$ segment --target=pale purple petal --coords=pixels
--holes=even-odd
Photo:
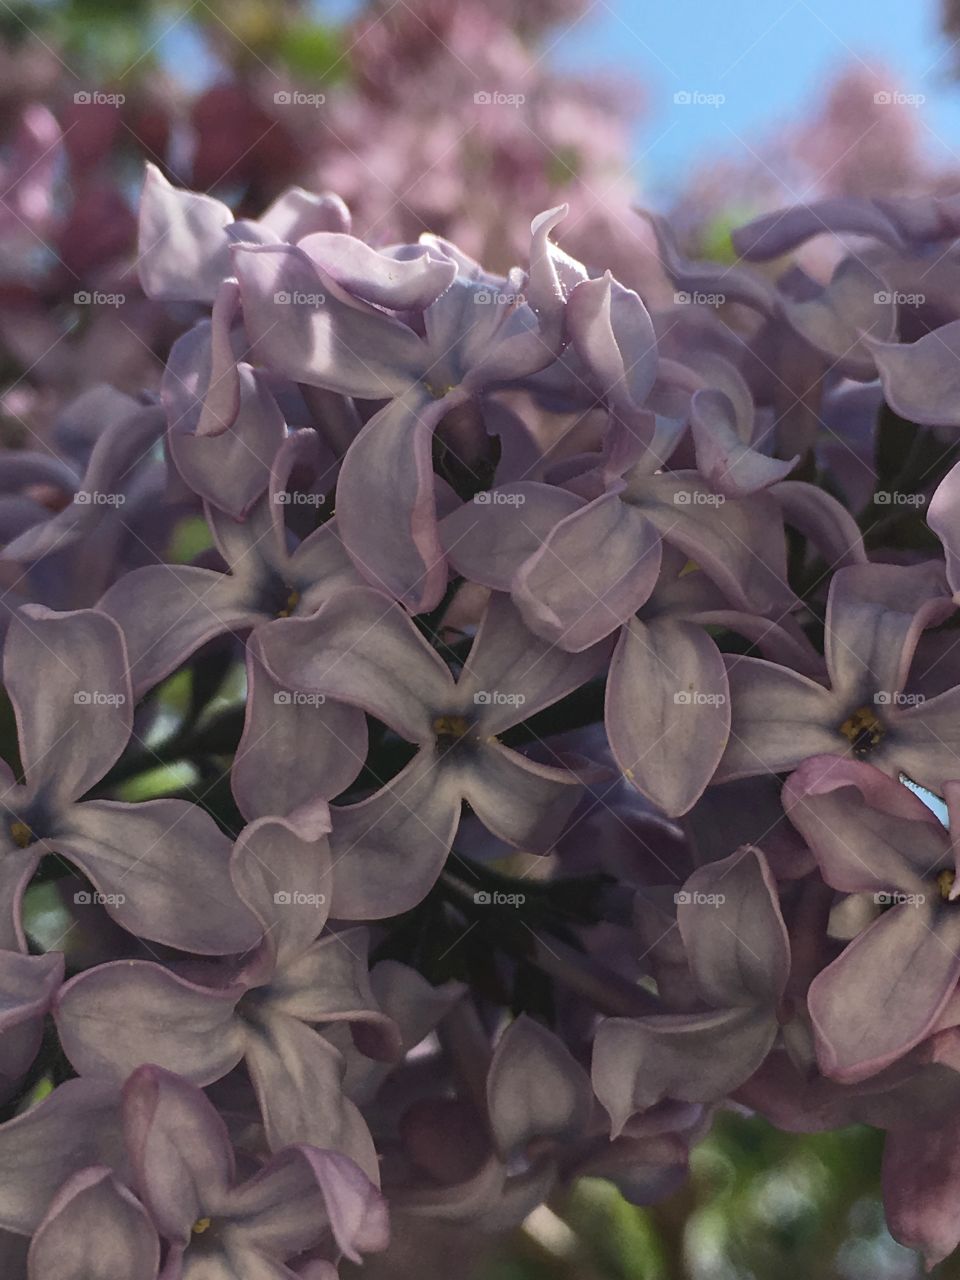
[[[534,554],[553,528],[563,520],[582,509],[584,501],[567,490],[531,481],[521,481],[478,494],[442,519],[439,527],[442,544],[453,570],[471,580],[498,591],[510,591],[515,572]]]
[[[696,624],[664,618],[645,623],[635,618],[623,629],[610,665],[607,688],[606,725],[611,748],[619,766],[633,785],[668,815],[675,816],[689,811],[713,777],[727,744],[730,727],[730,698],[724,661],[713,640]]]
[[[927,425],[960,426],[960,320],[955,320],[924,335],[912,343],[874,341],[870,344],[887,402],[895,412],[909,421]]]
[[[78,1072],[121,1084],[135,1068],[151,1062],[175,1071],[198,1084],[207,1084],[222,1077],[239,1062],[243,1054],[243,1033],[233,1012],[240,993],[235,989],[213,990],[186,981],[155,964],[141,961],[117,961],[86,971],[62,987],[54,1012],[63,1049]]]
[[[254,355],[271,369],[296,381],[363,398],[381,399],[402,393],[423,374],[428,359],[424,341],[399,321],[354,298],[315,265],[307,255],[291,245],[239,246],[234,249],[234,265],[240,284],[245,324]]]
[[[721,860],[700,868],[686,881],[677,909],[677,919],[690,967],[702,997],[713,1006],[763,1006],[774,1009],[784,993],[790,966],[790,951],[786,927],[780,909],[776,883],[760,850],[748,846]]]
[[[367,753],[367,729],[363,711],[320,695],[295,695],[277,683],[259,658],[259,632],[247,644],[247,702],[244,729],[231,769],[231,786],[241,812],[249,820],[268,816],[285,817],[318,798],[330,800],[351,785],[361,770]]]
[[[334,855],[334,901],[331,913],[337,918],[352,920],[384,918],[412,908],[424,898],[437,879],[449,853],[460,818],[461,790],[456,771],[439,768],[431,752],[422,751],[399,775],[372,796],[356,805],[334,806],[331,845]]]
[[[119,624],[125,638],[131,676],[138,695],[171,673],[206,641],[233,629],[248,629],[262,619],[248,585],[230,575],[199,567],[163,564],[134,569],[107,590],[97,607]]]
[[[234,220],[230,211],[221,201],[205,195],[174,188],[154,165],[148,163],[141,197],[138,244],[138,266],[141,283],[148,297],[168,301],[203,301],[212,303],[222,279],[229,274],[226,228]]]
[[[593,1098],[589,1076],[558,1036],[523,1013],[512,1022],[503,1034],[493,1055],[487,1078],[487,1097],[491,1128],[499,1151],[505,1157],[523,1149],[533,1139],[545,1138],[574,1141],[584,1134],[592,1114]]]
[[[457,691],[463,705],[477,712],[485,734],[495,735],[564,697],[601,672],[612,648],[612,640],[602,641],[579,653],[570,653],[535,636],[528,630],[516,606],[504,595],[496,594],[491,597],[457,685]]]
[[[733,497],[738,497],[766,488],[784,479],[799,461],[799,454],[787,461],[763,455],[742,440],[737,432],[733,406],[723,391],[706,389],[696,392],[691,401],[691,429],[696,448],[698,469],[707,481],[720,493]]]
[[[629,619],[649,598],[660,572],[660,536],[638,509],[620,500],[617,493],[606,494],[559,522],[518,571],[512,596],[530,628],[542,637],[574,652],[587,649]],[[517,507],[514,518],[522,522],[526,511]]]
[[[16,712],[21,758],[28,787],[35,793],[40,792],[52,803],[64,803],[84,793],[106,774],[125,748],[132,729],[133,702],[125,650],[119,627],[106,614],[91,609],[58,614],[39,605],[27,605],[19,611],[10,624],[4,655],[4,683]],[[43,697],[37,697],[37,680],[42,670]]]
[[[807,677],[761,659],[731,656],[726,658],[732,710],[730,736],[715,778],[717,782],[792,769],[810,756],[847,751],[849,743],[839,730],[850,709],[836,695]]]
[[[154,1280],[159,1268],[160,1248],[158,1236],[143,1207],[105,1166],[92,1166],[69,1179],[55,1197],[45,1218],[36,1231],[29,1251],[29,1275],[32,1280],[134,1280]]]
[[[452,283],[457,273],[456,263],[424,245],[412,257],[400,258],[373,249],[354,236],[333,232],[318,232],[300,240],[297,245],[314,262],[347,291],[356,297],[391,310],[424,310]]]
[[[501,839],[514,846],[536,852],[547,852],[553,845],[582,795],[582,786],[574,773],[540,764],[494,742],[486,744],[471,757],[458,772],[462,796],[470,805],[479,821]]]
[[[642,407],[657,377],[657,344],[652,322],[643,302],[635,292],[618,283],[608,270],[601,278],[581,281],[571,292],[566,306],[566,329],[573,347],[579,356],[589,379],[599,393],[612,405],[629,412]]]
[[[865,1079],[897,1060],[932,1032],[940,1015],[953,994],[960,972],[960,917],[952,916],[950,906],[938,911],[929,899],[895,905],[848,945],[843,954],[815,978],[808,991],[808,1005],[816,1036],[818,1064],[825,1075],[847,1082]]]
[[[686,1102],[718,1101],[749,1078],[764,1060],[776,1036],[776,1024],[768,1012],[751,1006],[704,1013],[657,1015],[641,1020],[610,1018],[601,1023],[595,1039],[592,1076],[595,1093],[611,1117],[613,1137],[620,1133],[630,1117],[667,1097]]]
[[[340,536],[358,571],[375,586],[395,596],[415,612],[429,611],[438,604],[447,581],[447,569],[438,531],[432,448],[434,431],[446,412],[458,403],[455,395],[432,400],[425,390],[417,388],[399,396],[378,412],[365,426],[344,457],[337,486],[337,507]]]
[[[239,953],[256,944],[261,933],[258,924],[230,887],[229,870],[230,845],[211,817],[198,806],[182,800],[162,799],[142,802],[88,801],[66,809],[48,836],[49,844],[77,865],[106,897],[106,909],[115,920],[134,934],[186,951],[216,955]]]
[[[143,1066],[128,1079],[123,1092],[124,1133],[139,1192],[162,1236],[173,1243],[187,1243],[193,1224],[205,1214],[206,1206],[224,1201],[234,1175],[234,1156],[225,1125],[216,1110],[199,1089],[177,1075],[153,1065]]]
[[[358,588],[338,593],[311,618],[281,620],[260,632],[261,654],[266,665],[287,688],[320,693],[357,705],[413,741],[433,741],[431,709],[442,710],[451,700],[454,683],[440,656],[428,645],[404,611],[389,598],[371,589]]]

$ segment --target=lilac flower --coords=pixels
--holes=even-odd
[[[241,1275],[282,1271],[282,1263],[309,1253],[336,1262],[342,1255],[358,1263],[362,1253],[384,1250],[388,1241],[386,1209],[376,1189],[351,1159],[302,1143],[285,1147],[246,1180],[237,1182],[234,1152],[223,1121],[201,1091],[172,1074],[149,1065],[135,1072],[124,1088],[124,1129],[137,1190],[169,1251],[164,1273],[174,1280],[198,1280],[217,1271]]]
[[[902,772],[937,791],[944,781],[956,775],[958,742],[955,724],[960,687],[925,701],[907,697],[906,682],[915,647],[924,629],[944,620],[953,610],[938,562],[922,566],[860,565],[840,569],[831,580],[826,619],[826,663],[831,682],[830,689],[785,667],[750,657],[727,659],[733,712],[730,739],[717,773],[717,781],[791,769],[809,757],[826,753],[865,759],[891,773]]]
[[[337,865],[333,913],[343,919],[375,918],[400,912],[419,902],[434,883],[451,848],[465,800],[487,828],[511,844],[540,851],[549,849],[578,798],[578,778],[566,770],[539,764],[500,744],[496,736],[573,691],[601,669],[610,647],[600,643],[578,654],[569,654],[532,637],[507,599],[492,596],[458,680],[398,606],[374,590],[360,588],[335,595],[312,619],[293,619],[272,625],[260,635],[263,660],[284,686],[331,697],[361,708],[419,747],[416,757],[397,775],[364,801],[333,809],[332,847]]]
[[[368,421],[344,458],[336,493],[344,540],[359,569],[371,581],[419,610],[438,604],[447,575],[436,531],[436,497],[431,455],[433,433],[447,415],[474,399],[492,384],[516,382],[549,365],[560,350],[562,290],[547,237],[565,211],[556,208],[533,221],[529,281],[495,282],[458,272],[459,265],[452,258],[431,256],[431,248],[407,246],[393,254],[377,253],[344,235],[321,233],[292,246],[239,246],[235,253],[245,324],[254,357],[289,379],[364,399],[389,402]],[[370,522],[361,514],[372,500],[378,508],[378,520]],[[417,329],[391,311],[421,316]]]
[[[72,863],[93,883],[111,917],[137,936],[203,954],[242,952],[258,939],[257,923],[230,888],[228,873],[229,845],[212,820],[197,807],[181,800],[156,800],[138,804],[104,800],[80,800],[116,763],[131,736],[133,710],[125,647],[118,626],[104,614],[91,610],[57,614],[38,606],[24,606],[11,625],[4,661],[4,682],[16,712],[24,785],[5,769],[2,808],[3,881],[0,908],[0,940],[9,951],[22,948],[21,905],[24,891],[44,854],[56,854]],[[37,672],[42,672],[44,696],[36,699]]]
[[[232,975],[210,973],[208,987],[154,963],[122,961],[97,967],[77,976],[63,988],[55,1011],[63,1047],[79,1072],[120,1082],[136,1067],[150,1061],[170,1068],[197,1084],[210,1084],[245,1060],[258,1097],[268,1143],[273,1151],[301,1139],[349,1153],[375,1177],[376,1156],[369,1133],[359,1113],[341,1091],[342,1058],[316,1027],[343,1021],[371,1024],[370,1044],[387,1057],[394,1051],[391,1023],[377,1009],[367,980],[366,937],[361,929],[321,935],[329,911],[331,858],[325,835],[329,828],[326,806],[320,802],[289,820],[260,819],[243,830],[235,846],[231,866],[236,891],[262,924],[263,940]]]
[[[347,1158],[303,1144],[287,1147],[242,1181],[237,1179],[236,1156],[222,1119],[202,1092],[171,1073],[148,1065],[133,1074],[123,1090],[123,1130],[137,1199],[107,1166],[92,1165],[70,1176],[54,1197],[30,1244],[26,1280],[154,1280],[160,1264],[161,1239],[165,1244],[164,1280],[201,1280],[212,1275],[295,1274],[282,1265],[293,1258],[325,1259],[330,1276],[341,1254],[359,1262],[361,1253],[384,1249],[388,1238],[385,1205],[363,1173]]]
[[[117,621],[124,633],[133,684],[138,693],[154,685],[211,638],[232,631],[247,630],[279,617],[313,612],[335,591],[361,582],[341,545],[336,524],[329,520],[291,550],[286,527],[290,477],[296,463],[309,462],[317,447],[315,434],[305,431],[289,436],[278,448],[272,464],[268,491],[257,500],[244,520],[238,521],[209,503],[205,509],[208,523],[229,573],[191,565],[151,564],[125,575],[102,598],[97,607]]]
[[[601,1024],[594,1046],[593,1081],[597,1096],[609,1111],[615,1136],[634,1112],[651,1107],[665,1097],[688,1102],[715,1101],[742,1084],[765,1059],[778,1033],[779,1009],[790,967],[789,945],[773,879],[760,850],[746,848],[693,873],[678,896],[677,918],[699,1007],[692,1012],[665,1012],[636,1020],[612,1018]]]
[[[960,978],[960,912],[955,904],[956,855],[951,841],[929,809],[910,791],[868,763],[823,756],[808,760],[789,778],[784,791],[785,812],[810,846],[826,882],[843,893],[872,893],[875,902],[889,907],[812,981],[807,998],[822,1072],[839,1080],[856,1081],[882,1070],[932,1033]]]

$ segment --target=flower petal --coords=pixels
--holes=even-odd
[[[103,595],[97,607],[119,624],[126,641],[131,676],[137,696],[167,676],[206,641],[229,630],[251,627],[262,618],[251,606],[250,593],[244,584],[230,575],[198,567],[166,564],[143,566],[124,575]]]
[[[211,1205],[224,1201],[234,1176],[234,1155],[224,1122],[200,1089],[179,1076],[150,1064],[133,1072],[123,1091],[124,1131],[139,1193],[164,1239],[184,1245],[189,1239],[192,1227]]]
[[[38,605],[26,605],[13,617],[8,634],[4,654],[4,684],[16,711],[21,759],[27,783],[35,793],[42,792],[52,806],[72,800],[100,781],[119,757],[130,738],[133,716],[133,702],[125,650],[119,626],[103,612],[92,610],[58,613]],[[37,697],[37,679],[42,671],[43,697]]]
[[[937,912],[932,901],[895,905],[852,942],[839,957],[815,978],[808,991],[808,1005],[815,1033],[818,1061],[825,1076],[852,1083],[869,1077],[900,1058],[932,1032],[960,977],[960,919],[950,917],[951,907]]]
[[[35,1280],[155,1280],[159,1269],[160,1247],[158,1236],[143,1207],[106,1167],[94,1166],[71,1177],[56,1195],[44,1220],[35,1233],[29,1252],[29,1276]]]
[[[782,998],[790,969],[790,950],[786,927],[780,909],[777,885],[760,850],[748,846],[719,861],[701,867],[688,878],[679,897],[677,919],[690,967],[704,1000],[718,1007],[762,1005],[773,1010]]]
[[[613,1138],[619,1134],[630,1117],[667,1097],[685,1102],[709,1102],[719,1100],[743,1083],[762,1063],[774,1041],[777,1027],[768,1010],[743,1007],[727,1010],[678,1015],[657,1015],[641,1020],[612,1018],[602,1021],[595,1037],[592,1076],[595,1093],[611,1117]]]
[[[140,802],[89,801],[69,807],[49,836],[50,845],[74,862],[107,898],[106,909],[114,919],[133,934],[183,950],[206,955],[235,954],[254,946],[260,937],[259,925],[230,887],[229,869],[230,845],[211,817],[198,806],[182,800],[169,799]]]
[[[247,645],[247,699],[244,728],[233,762],[230,782],[241,813],[250,821],[264,816],[286,817],[319,798],[329,800],[344,791],[362,770],[367,751],[367,729],[363,711],[320,695],[295,697],[276,682],[260,658],[260,633],[254,633]]]
[[[660,535],[637,508],[621,501],[618,493],[607,493],[558,523],[521,567],[515,579],[513,598],[528,625],[539,635],[574,653],[590,647],[628,620],[649,598],[660,572]]]
[[[116,961],[80,973],[63,987],[56,1003],[55,1016],[63,1050],[79,1072],[121,1084],[135,1068],[151,1062],[168,1068],[201,1085],[224,1077],[243,1056],[243,1035],[234,1012],[239,993],[236,989],[208,989],[189,982],[153,963],[140,961]]]
[[[546,852],[551,849],[583,794],[582,784],[573,772],[540,764],[494,741],[484,744],[458,772],[462,794],[480,821],[499,838],[516,847],[536,852]]]
[[[456,771],[439,768],[431,752],[422,750],[400,774],[369,798],[352,806],[333,806],[334,902],[330,914],[344,920],[378,919],[408,910],[422,900],[433,886],[450,851],[460,818],[461,790]]]
[[[384,308],[400,311],[425,309],[451,284],[457,273],[456,263],[425,245],[416,249],[410,257],[402,258],[373,249],[355,236],[334,232],[317,232],[300,240],[297,245],[308,257],[355,297]]]
[[[240,283],[244,321],[255,357],[274,371],[294,380],[366,399],[382,399],[403,393],[424,371],[427,361],[427,348],[414,331],[392,317],[352,297],[298,248],[288,245],[238,246],[234,249],[234,268]]]
[[[428,645],[404,611],[381,593],[363,587],[339,592],[310,618],[281,620],[264,629],[259,636],[262,657],[267,666],[287,688],[324,694],[358,706],[412,741],[433,742],[432,717],[452,702],[453,679],[439,655]]]
[[[505,1159],[526,1147],[531,1140],[541,1138],[574,1141],[584,1134],[593,1111],[593,1095],[589,1077],[557,1035],[522,1013],[507,1028],[496,1047],[487,1076],[487,1097],[491,1128],[499,1151]]]
[[[455,395],[432,400],[424,389],[415,389],[398,396],[371,418],[350,446],[342,462],[336,496],[340,536],[358,571],[372,584],[396,597],[415,612],[429,611],[438,604],[447,581],[447,569],[438,531],[432,449],[434,432],[445,413],[456,405]]]
[[[645,623],[633,618],[623,629],[610,665],[606,698],[606,725],[610,746],[620,768],[637,789],[671,817],[689,811],[713,777],[727,744],[730,728],[730,695],[722,656],[701,626],[665,618]]]
[[[831,692],[807,677],[765,660],[732,656],[726,658],[731,700],[730,736],[714,780],[718,782],[789,770],[811,756],[823,754],[840,754],[848,745],[838,730],[848,712],[844,704]]]

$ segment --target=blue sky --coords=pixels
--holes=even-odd
[[[939,0],[655,0],[589,0],[586,14],[569,29],[555,32],[546,56],[557,67],[591,71],[606,69],[640,81],[646,107],[633,139],[638,183],[648,193],[681,185],[685,170],[699,160],[720,153],[735,153],[744,143],[775,134],[778,125],[807,116],[833,74],[852,63],[890,71],[890,88],[925,98],[921,105],[893,109],[916,110],[929,151],[960,166],[960,84],[949,77],[952,57],[949,42],[939,29]],[[178,26],[160,46],[185,74],[203,79],[206,72],[196,43]],[[357,0],[318,0],[315,11],[329,22],[341,19],[357,8]],[[685,91],[693,95],[723,95],[721,106],[675,103],[674,94]],[[960,44],[952,52],[960,59]]]
[[[580,23],[560,36],[549,55],[556,65],[573,68],[605,67],[637,77],[646,89],[646,111],[634,142],[640,177],[647,189],[679,181],[685,167],[705,156],[738,148],[738,136],[749,140],[775,133],[778,124],[802,117],[835,72],[852,63],[891,70],[892,89],[926,98],[920,106],[900,108],[917,111],[930,152],[960,162],[960,84],[950,80],[951,44],[940,31],[938,0],[657,0],[598,0]],[[674,104],[673,94],[682,91],[725,96],[721,107]]]

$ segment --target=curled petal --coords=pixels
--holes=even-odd
[[[526,1015],[520,1015],[505,1031],[496,1048],[487,1077],[487,1096],[491,1127],[499,1150],[504,1157],[523,1149],[532,1139],[544,1137],[572,1141],[584,1134],[592,1113],[593,1097],[588,1075],[557,1036]]]

